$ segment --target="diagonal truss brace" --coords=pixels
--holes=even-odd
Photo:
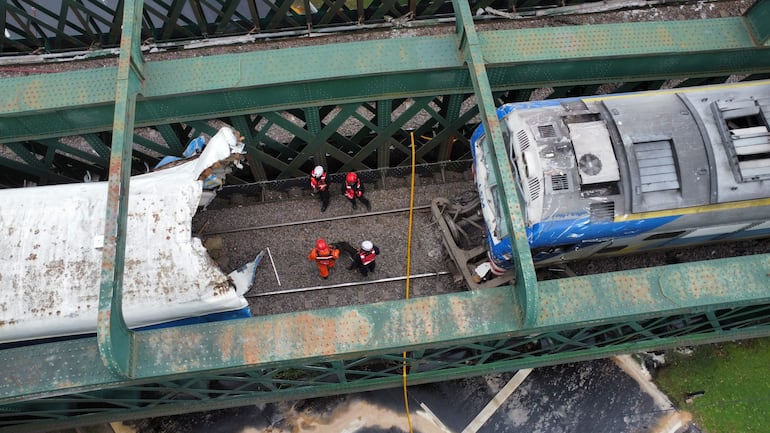
[[[770,1],[764,0],[757,0],[746,13],[745,16],[748,26],[752,31],[751,33],[753,37],[758,45],[770,46]]]
[[[479,108],[479,114],[486,132],[486,140],[490,140],[498,163],[492,167],[502,186],[498,191],[499,199],[508,205],[503,206],[505,223],[511,236],[511,244],[514,250],[514,256],[520,258],[516,271],[516,281],[513,288],[517,309],[516,314],[520,323],[526,326],[533,322],[535,308],[538,302],[536,295],[537,282],[522,218],[522,210],[514,176],[507,162],[507,155],[490,85],[480,42],[473,23],[473,18],[468,3],[462,0],[453,0],[456,19],[456,31],[460,50],[467,64]]]
[[[134,332],[128,329],[122,313],[122,293],[127,227],[129,184],[131,172],[131,155],[133,146],[134,114],[137,95],[143,92],[143,62],[139,39],[143,0],[126,0],[124,4],[124,17],[116,86],[112,149],[109,166],[108,199],[106,210],[97,331],[97,337],[100,355],[106,366],[113,374],[124,377],[132,377],[135,366],[134,351]]]

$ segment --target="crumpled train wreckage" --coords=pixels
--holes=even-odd
[[[231,128],[224,127],[207,142],[201,137],[190,144],[186,157],[163,162],[152,172],[132,177],[130,182],[125,263],[123,282],[123,311],[128,327],[135,328],[177,321],[202,321],[251,316],[244,295],[252,283],[258,259],[227,275],[216,265],[199,239],[191,235],[192,218],[198,208],[210,204],[234,164],[239,167],[244,147],[241,135]],[[1,190],[0,249],[6,256],[0,263],[0,344],[30,340],[94,333],[96,329],[100,287],[102,256],[107,198],[107,181]]]

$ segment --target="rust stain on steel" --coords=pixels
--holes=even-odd
[[[456,332],[463,334],[467,333],[468,330],[472,328],[474,324],[472,319],[467,313],[467,303],[457,298],[452,298],[450,301],[450,305],[449,312],[451,316],[451,322],[456,328]]]
[[[233,346],[235,334],[235,331],[233,327],[225,327],[219,335],[218,342],[223,361],[227,362],[231,360],[233,352]]]
[[[689,270],[688,275],[694,289],[698,289],[699,293],[702,289],[704,295],[723,297],[729,296],[728,289],[729,283],[722,277],[734,276],[738,277],[734,271],[734,269],[722,268],[719,270],[720,274],[715,274],[716,269],[708,268],[705,270],[698,270],[698,272],[694,269]],[[731,278],[733,282],[737,282],[743,280],[743,278]]]
[[[354,310],[337,317],[330,317],[309,313],[297,314],[278,320],[262,322],[259,327],[239,328],[244,330],[244,342],[249,342],[243,348],[244,361],[248,364],[256,364],[272,361],[296,358],[332,355],[356,347],[365,347],[373,335],[373,327],[369,320]]]
[[[244,344],[243,351],[243,360],[245,364],[257,364],[266,360],[265,352],[270,354],[275,344],[272,340],[272,333],[270,328],[273,321],[269,321],[259,326],[240,327],[240,331],[244,342],[253,342],[250,344]]]
[[[21,96],[22,104],[17,104],[22,106],[17,108],[21,109],[26,108],[41,108],[41,104],[42,94],[41,88],[42,80],[34,80],[27,85],[22,91],[23,92]]]
[[[660,27],[658,33],[659,34],[658,39],[664,41],[663,46],[674,46],[675,44],[668,27]],[[679,45],[679,48],[683,48],[682,45],[684,45],[681,41],[675,45]]]
[[[106,309],[98,311],[97,320],[97,331],[101,336],[105,335],[105,333],[109,331],[109,320],[111,312],[111,308]]]
[[[703,287],[700,283],[699,279],[693,278],[693,274],[691,271],[686,273],[678,272],[675,274],[677,278],[677,289],[684,295],[688,295],[695,299],[698,299],[706,293],[702,293],[701,288]],[[673,278],[666,278],[666,282],[670,284],[672,279]],[[707,278],[704,273],[699,277]]]
[[[206,363],[209,360],[200,356],[179,356],[193,353],[200,354],[205,352],[200,349],[209,347],[205,344],[205,336],[203,333],[186,331],[182,328],[165,328],[158,332],[153,334],[149,342],[151,348],[151,352],[155,357],[155,364],[174,372],[180,373],[195,369]],[[211,354],[211,357],[220,358],[221,354]]]
[[[541,311],[538,320],[542,322],[553,315],[553,317],[557,317],[561,316],[574,317],[577,313],[574,307],[584,305],[594,305],[596,302],[596,296],[593,290],[593,286],[589,280],[581,279],[577,280],[576,279],[559,281],[557,291],[549,296],[542,292],[539,297],[540,301]]]
[[[441,332],[437,330],[432,325],[437,322],[431,312],[439,311],[437,300],[432,297],[424,298],[414,299],[404,304],[402,311],[403,318],[400,322],[394,324],[397,328],[394,333],[396,335],[403,335],[409,343],[435,339],[435,336]]]
[[[641,276],[624,274],[613,276],[614,286],[613,291],[617,297],[617,300],[620,306],[630,304],[653,304],[654,300],[651,295],[650,284],[645,274]]]
[[[707,266],[696,266],[698,267],[688,268],[684,271],[676,271],[661,275],[660,282],[662,289],[672,293],[678,292],[678,296],[683,299],[699,299],[703,297],[709,297],[730,298],[729,288],[732,282],[746,279],[735,267],[722,267],[717,269]]]

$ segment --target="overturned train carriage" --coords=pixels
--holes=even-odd
[[[198,238],[191,237],[191,220],[198,207],[211,199],[213,191],[204,189],[205,185],[225,176],[231,163],[237,163],[243,148],[236,131],[226,127],[213,136],[198,156],[166,168],[131,178],[129,190],[129,205],[123,286],[123,310],[128,326],[134,328],[250,316],[248,304],[243,295],[251,283],[253,263],[229,275],[224,274],[210,257]],[[9,345],[52,338],[94,333],[96,329],[101,275],[103,235],[108,194],[106,182],[87,183],[14,189],[0,191],[0,226],[3,232],[0,242],[4,257],[0,262],[0,344]]]
[[[714,86],[507,104],[498,109],[507,154],[503,163],[509,163],[520,190],[528,240],[536,267],[597,255],[618,254],[731,240],[770,236],[770,81],[758,81]],[[498,180],[492,166],[502,156],[493,154],[490,143],[485,139],[483,127],[478,128],[471,139],[480,207],[487,229],[487,245],[492,271],[501,273],[513,267],[508,222],[504,220],[497,189]]]

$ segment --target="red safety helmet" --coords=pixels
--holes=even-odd
[[[327,249],[328,246],[324,239],[318,239],[316,242],[316,244],[315,248],[318,250],[323,250]]]
[[[357,177],[356,173],[352,172],[349,172],[346,177],[346,179],[347,183],[351,184],[356,182],[358,178]]]

